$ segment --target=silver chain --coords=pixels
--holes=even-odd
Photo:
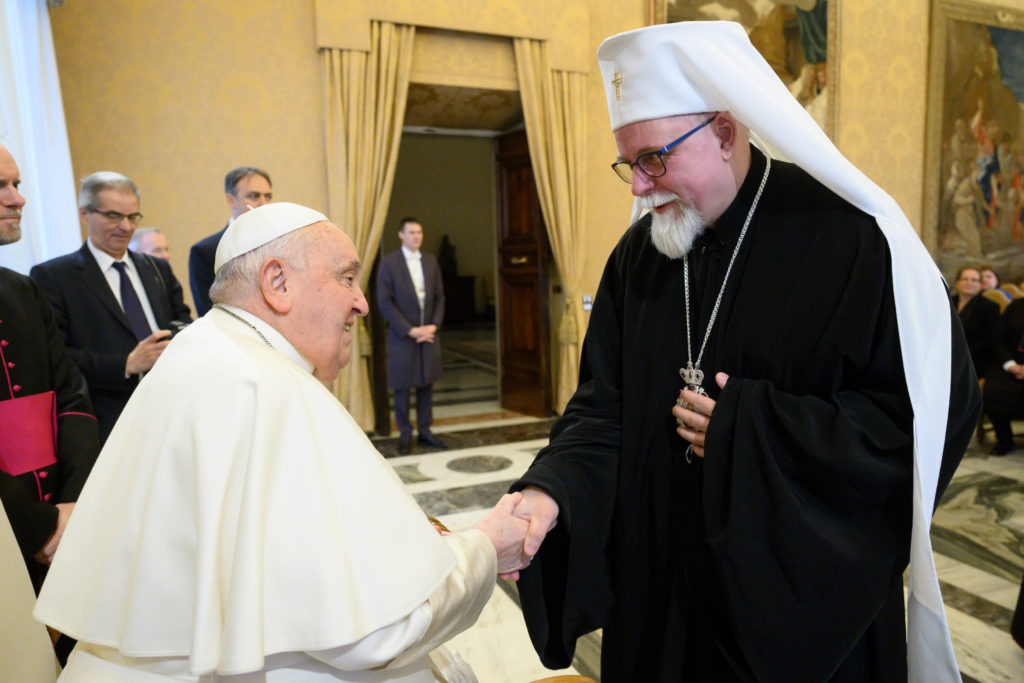
[[[219,304],[214,304],[214,308],[220,310],[246,325],[255,332],[262,341],[268,346],[273,349],[274,347],[259,329],[248,321],[223,306]]]
[[[684,290],[685,294],[688,365],[699,370],[704,351],[714,324],[732,268],[761,196],[769,174],[772,159],[766,155],[766,167],[761,182],[742,228],[728,266],[714,305],[698,355],[696,362],[692,362],[692,351],[690,313],[690,296],[688,270],[689,253],[684,259]]]

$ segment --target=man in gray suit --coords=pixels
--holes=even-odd
[[[441,356],[437,333],[444,315],[444,297],[441,274],[436,257],[420,252],[423,236],[422,226],[414,217],[405,217],[401,222],[398,234],[403,246],[382,259],[377,278],[377,301],[379,309],[388,322],[387,348],[388,386],[394,390],[394,405],[396,421],[400,434],[398,453],[407,454],[411,451],[412,427],[409,418],[409,395],[412,388],[416,389],[418,443],[440,449],[448,448],[446,444],[431,435],[432,411],[432,385],[441,378]]]

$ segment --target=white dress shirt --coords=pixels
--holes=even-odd
[[[407,267],[409,271],[420,306],[421,314],[420,324],[423,325],[423,312],[425,309],[425,281],[422,263],[422,253],[419,251],[413,252],[402,246],[401,248],[405,257]]]
[[[120,275],[113,265],[117,261],[125,263],[126,267],[125,271],[139,299],[151,332],[159,329],[145,289],[134,263],[126,251],[119,260],[100,250],[92,242],[90,237],[86,242],[116,300],[123,310],[123,304],[121,297]]]

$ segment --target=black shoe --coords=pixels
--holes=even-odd
[[[997,443],[990,451],[990,455],[997,456],[1002,456],[1007,454],[1013,450],[1013,444],[1005,444]]]
[[[410,454],[411,450],[411,437],[402,437],[399,441],[397,450],[400,455],[406,455]]]
[[[420,434],[417,439],[419,444],[428,446],[437,449],[445,450],[448,449],[448,445],[444,442],[431,435],[424,435]]]

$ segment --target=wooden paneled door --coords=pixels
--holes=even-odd
[[[552,410],[550,355],[550,321],[548,309],[548,273],[550,249],[542,216],[529,157],[526,133],[520,131],[499,137],[497,157],[498,209],[498,269],[501,407],[530,415],[549,416]]]

